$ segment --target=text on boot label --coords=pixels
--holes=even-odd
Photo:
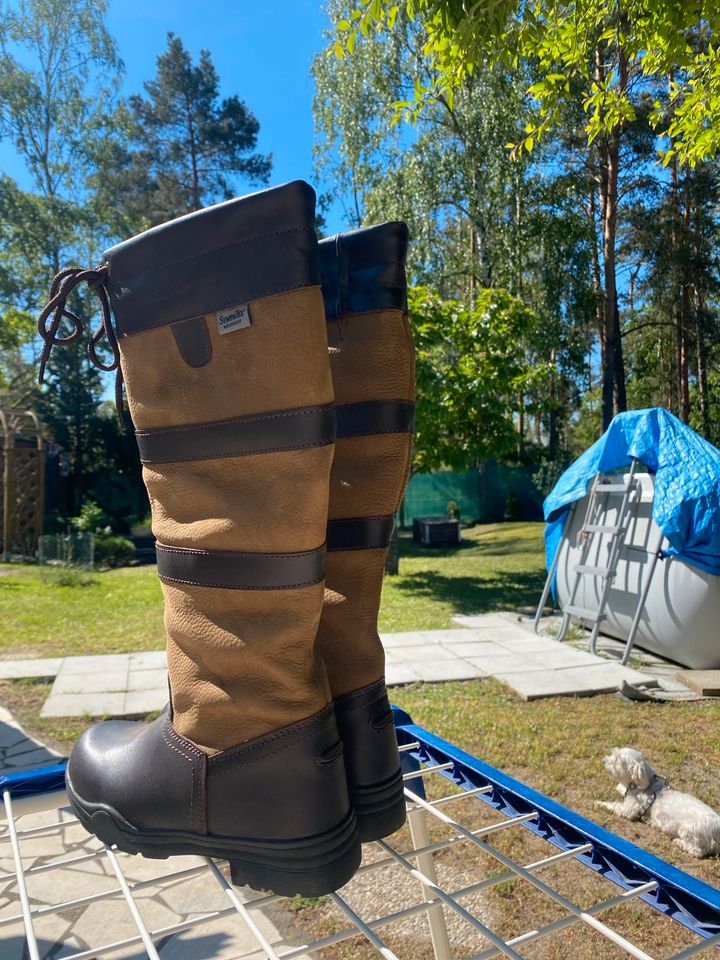
[[[251,321],[249,309],[249,304],[241,304],[216,313],[217,325],[219,334],[225,334],[238,329],[242,329],[251,326]]]

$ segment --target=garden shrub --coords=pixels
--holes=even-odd
[[[135,558],[135,547],[131,540],[118,536],[99,535],[95,537],[94,554],[95,568],[109,567],[114,568],[130,564]]]

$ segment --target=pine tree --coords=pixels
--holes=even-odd
[[[100,202],[125,210],[135,228],[164,221],[235,195],[237,178],[243,178],[254,184],[267,182],[271,167],[271,156],[255,152],[260,124],[245,103],[236,95],[220,100],[219,78],[208,50],[203,50],[196,65],[179,37],[169,32],[167,50],[157,58],[157,76],[144,84],[146,96],[132,95],[116,117],[116,122],[125,127],[130,142],[127,148],[114,144],[97,179]]]

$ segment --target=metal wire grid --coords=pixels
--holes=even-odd
[[[263,911],[283,898],[235,890],[217,863],[195,857],[191,866],[173,870],[174,859],[158,865],[160,874],[148,879],[128,878],[129,866],[137,860],[101,845],[94,838],[77,853],[70,835],[83,830],[69,811],[63,809],[62,766],[45,776],[41,793],[14,774],[0,779],[7,827],[0,839],[0,855],[11,867],[0,875],[0,892],[4,892],[4,909],[0,909],[0,956],[5,931],[24,926],[24,956],[37,960],[51,954],[69,960],[124,956],[134,949],[156,960],[170,937],[220,921],[230,930],[234,924],[242,925],[245,944],[250,933],[253,945],[240,955],[267,960],[339,956],[340,945],[352,940],[387,960],[415,960],[420,956],[444,960],[454,957],[488,960],[495,957],[532,958],[535,945],[572,930],[613,948],[611,955],[649,960],[687,960],[720,943],[720,892],[587,821],[415,725],[400,710],[395,714],[407,788],[410,843],[407,830],[371,846],[354,881],[330,896],[336,916],[333,931],[294,947],[272,945],[262,921]],[[107,929],[108,940],[75,950],[70,943],[47,950],[37,932],[45,918],[83,909],[93,903],[124,902],[135,931],[120,938]],[[211,910],[201,910],[178,922],[155,926],[147,922],[138,903],[143,893],[202,877],[223,894],[225,905]],[[536,922],[529,907],[520,932],[500,934],[475,905],[478,896],[513,882],[550,902],[558,915],[544,922]],[[653,954],[631,940],[606,918],[631,904],[660,912],[687,927],[686,944],[674,953]],[[88,861],[105,864],[106,888],[50,903],[34,904],[28,890],[38,875],[71,870]],[[608,880],[608,894],[582,907],[547,878],[562,864],[564,869],[581,864]],[[522,863],[501,849],[503,840],[528,830],[545,841],[543,855]],[[358,886],[375,886],[389,893],[402,884],[409,894],[401,905],[377,912],[354,894]],[[53,837],[65,842],[62,855],[29,865],[22,849]],[[452,872],[443,870],[442,855],[462,848],[467,876],[469,861],[472,882],[456,885]],[[421,918],[409,953],[407,937],[399,948],[392,932],[413,918]],[[493,816],[480,827],[467,811],[476,809],[481,800]],[[27,827],[19,821],[28,813],[35,813]],[[38,825],[37,808],[47,809]],[[437,880],[442,871],[450,882]],[[198,960],[214,954],[197,953]],[[427,800],[428,792],[442,795]],[[441,838],[431,841],[430,830]]]

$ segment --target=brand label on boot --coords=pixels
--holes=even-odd
[[[240,304],[216,313],[217,326],[219,334],[225,334],[235,330],[249,327],[251,323],[249,308],[249,304]]]

